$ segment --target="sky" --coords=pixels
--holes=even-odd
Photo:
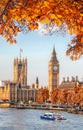
[[[71,61],[70,59],[66,54],[67,45],[69,44],[71,40],[71,36],[67,35],[69,34],[64,35],[64,36],[60,34],[46,35],[42,35],[41,32],[37,31],[33,31],[26,34],[24,33],[19,33],[17,37],[16,36],[17,44],[15,44],[11,45],[7,42],[0,36],[0,80],[9,80],[13,81],[13,68],[14,58],[18,57],[19,59],[20,53],[20,47],[23,51],[21,53],[21,58],[27,58],[28,63],[27,68],[28,71],[27,76],[27,84],[30,85],[31,85],[36,82],[36,77],[38,77],[40,86],[48,86],[48,64],[52,54],[53,48],[55,45],[55,50],[57,54],[57,58],[59,62],[60,66],[59,81],[59,85],[62,81],[64,76],[66,80],[68,76],[70,81],[72,76],[74,76],[74,77],[78,76],[78,78],[81,82],[83,78],[83,57],[82,57],[77,61]]]

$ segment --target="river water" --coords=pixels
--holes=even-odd
[[[69,114],[71,113],[63,112],[57,112],[60,113],[66,117],[67,119],[68,120],[63,120],[59,121],[59,120],[52,121],[44,120],[40,119],[40,115],[44,113],[45,112],[49,112],[46,110],[41,110],[27,109],[23,109],[7,108],[4,109],[3,107],[2,110],[0,107],[0,130],[83,130],[83,115]]]

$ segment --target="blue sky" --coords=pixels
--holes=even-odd
[[[35,31],[27,34],[23,34],[21,33],[16,37],[17,41],[17,44],[11,45],[7,42],[0,36],[0,80],[13,80],[13,64],[14,58],[19,57],[20,49],[21,47],[23,50],[23,51],[21,55],[22,57],[27,58],[28,64],[28,80],[27,84],[30,85],[34,83],[35,83],[37,75],[39,79],[40,86],[48,86],[48,64],[51,57],[52,49],[53,51],[53,46],[55,46],[56,54],[57,52],[57,57],[60,63],[60,75],[59,73],[60,82],[60,84],[63,79],[63,77],[67,78],[68,75],[71,81],[71,76],[75,76],[74,77],[78,75],[79,80],[83,81],[82,80],[83,76],[83,56],[80,60],[76,61],[71,61],[69,57],[65,55],[66,50],[67,48],[67,44],[70,43],[71,38],[67,33],[65,36],[57,35],[55,34],[50,36],[48,35],[39,35],[41,34],[37,31]]]

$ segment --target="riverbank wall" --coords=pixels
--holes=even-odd
[[[77,114],[82,114],[83,116],[83,110],[81,109],[82,110],[74,108],[69,107],[71,108],[65,106],[63,107],[64,106],[59,106],[47,104],[27,104],[23,107],[26,109],[35,109],[46,110],[50,110],[63,111],[67,111],[68,113]],[[17,105],[10,105],[10,103],[1,103],[0,106],[0,108],[17,108]]]
[[[49,105],[45,104],[28,104],[23,107],[26,109],[35,109],[46,110],[50,110],[63,111],[67,111],[68,113],[79,114],[83,114],[83,110],[78,109],[70,107],[63,106],[65,107],[61,106],[51,105],[47,104]],[[15,105],[11,105],[11,108],[17,108],[17,106]]]
[[[9,108],[10,107],[10,103],[0,103],[0,108]]]

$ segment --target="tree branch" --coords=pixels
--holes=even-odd
[[[8,1],[1,15],[0,16],[0,20],[2,17],[5,13],[9,4],[12,0],[8,0]]]

